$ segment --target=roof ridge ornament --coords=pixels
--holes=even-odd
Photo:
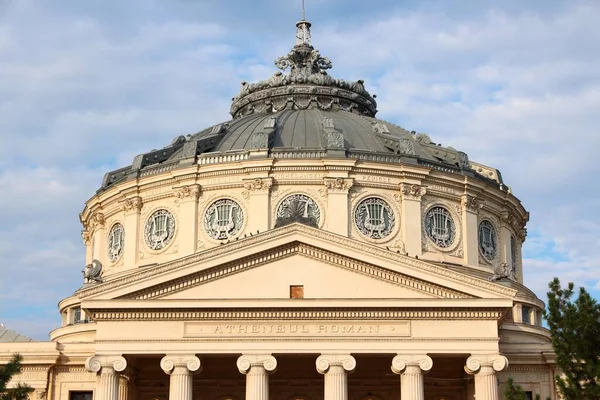
[[[311,36],[310,27],[312,26],[310,22],[305,19],[305,4],[304,0],[302,0],[302,19],[296,25],[297,29],[296,40],[296,46],[306,45],[310,46],[311,42]]]

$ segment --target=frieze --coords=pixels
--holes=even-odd
[[[271,176],[277,180],[288,180],[307,179],[311,179],[320,180],[324,178],[324,174],[319,172],[313,173],[303,173],[299,172],[297,173],[275,173]]]
[[[207,185],[214,185],[228,183],[242,183],[242,178],[236,175],[232,176],[227,176],[211,178],[206,180],[205,183]]]
[[[294,224],[277,230],[266,231],[266,232],[221,246],[216,247],[210,250],[192,255],[135,273],[95,286],[79,290],[77,293],[80,298],[108,290],[177,269],[185,267],[192,263],[196,263],[242,249],[252,245],[285,235],[290,232],[304,233],[314,238],[328,241],[346,248],[351,248],[375,256],[401,263],[413,268],[433,273],[441,277],[445,277],[456,282],[460,282],[512,297],[516,296],[517,290],[486,281],[481,279],[463,274],[426,262],[403,255],[366,243],[359,243],[354,240],[330,233],[326,231],[312,228],[307,226]]]
[[[143,309],[139,310],[117,309],[106,309],[92,310],[92,318],[96,321],[155,321],[159,320],[178,321],[190,321],[195,322],[200,320],[215,321],[235,321],[239,324],[242,320],[255,321],[260,320],[267,321],[271,320],[278,321],[286,320],[305,323],[310,320],[321,321],[389,321],[396,322],[400,320],[500,320],[505,313],[505,309],[455,309],[451,308],[441,309],[420,309],[416,310],[384,309],[368,309],[362,308],[357,310],[324,309],[314,310],[290,310],[284,309],[268,310],[237,310],[231,311],[220,309],[183,309],[179,310],[165,309]],[[492,341],[498,341],[498,338],[491,338]],[[472,337],[464,340],[474,340]]]
[[[458,194],[458,191],[451,187],[444,186],[440,185],[428,185],[428,189],[435,191],[451,194]]]
[[[372,182],[383,183],[392,184],[392,177],[373,175],[361,175],[356,179],[367,182]]]
[[[374,336],[410,336],[410,321],[399,321],[393,324],[347,323],[307,323],[287,324],[255,323],[249,324],[245,323],[231,324],[208,323],[186,322],[184,326],[184,338],[221,337],[296,336],[313,337],[351,337]]]

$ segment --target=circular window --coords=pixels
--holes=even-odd
[[[211,237],[218,240],[230,238],[236,235],[241,230],[244,220],[244,214],[242,209],[238,203],[230,199],[220,199],[211,204],[206,211],[204,217],[204,227],[207,234]]]
[[[373,198],[367,198],[361,201],[356,208],[354,215],[355,223],[358,230],[364,235],[373,239],[381,239],[391,234],[395,226],[395,217],[393,212],[388,203],[381,199],[372,197]]]
[[[311,226],[318,227],[321,215],[319,207],[315,201],[307,195],[301,194],[293,194],[282,200],[278,207],[276,216],[277,218],[275,227],[283,226],[295,222],[303,223]]]
[[[456,229],[455,224],[449,212],[445,207],[437,206],[428,210],[425,216],[425,231],[428,238],[437,246],[443,248],[447,248],[452,245],[456,236]]]
[[[159,250],[165,248],[174,237],[175,229],[175,219],[172,213],[164,209],[161,209],[154,212],[148,219],[146,223],[144,232],[145,241],[149,248],[153,250]]]
[[[491,222],[487,220],[483,220],[479,225],[479,248],[482,254],[487,260],[491,260],[495,259],[498,251],[497,234],[495,229]]]
[[[119,223],[115,223],[111,228],[109,232],[108,241],[108,256],[110,261],[113,262],[117,261],[121,256],[123,252],[124,246],[124,227]]]

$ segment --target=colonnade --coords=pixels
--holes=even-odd
[[[87,359],[86,368],[90,371],[99,374],[94,400],[130,400],[125,386],[119,384],[123,372],[127,367],[126,359],[121,356],[108,356],[96,355]],[[398,354],[392,359],[391,368],[394,373],[400,375],[401,400],[424,400],[424,390],[423,375],[433,367],[433,360],[427,354]],[[319,373],[324,375],[324,400],[348,400],[347,376],[356,368],[356,360],[351,354],[321,354],[316,361],[316,368]],[[468,373],[474,375],[475,385],[474,400],[499,400],[496,373],[508,367],[508,360],[503,356],[495,353],[487,355],[473,355],[467,359],[464,369]],[[192,400],[192,375],[201,371],[201,361],[195,354],[177,354],[164,356],[159,364],[164,372],[170,376],[169,400]],[[277,364],[276,358],[269,354],[244,354],[237,359],[237,366],[240,372],[246,375],[246,400],[269,400],[269,374],[276,370]]]

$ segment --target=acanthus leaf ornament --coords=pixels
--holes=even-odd
[[[194,199],[192,200],[198,199],[201,190],[200,185],[188,185],[180,188],[175,192],[175,196],[179,199],[182,200],[187,198],[190,199]]]
[[[126,212],[132,211],[136,211],[137,212],[141,211],[143,204],[142,198],[138,196],[135,197],[129,198],[128,198],[123,201],[122,206],[122,210]]]
[[[484,200],[478,197],[467,195],[463,195],[461,199],[461,206],[466,209],[466,210],[471,212],[476,213],[481,209],[483,208],[483,204]]]
[[[426,187],[421,185],[413,184],[402,183],[400,186],[400,190],[404,198],[408,199],[417,200],[421,200],[422,196],[426,194]]]
[[[349,189],[353,186],[353,179],[335,178],[325,178],[324,183],[326,187],[328,192],[335,193],[348,193]]]

